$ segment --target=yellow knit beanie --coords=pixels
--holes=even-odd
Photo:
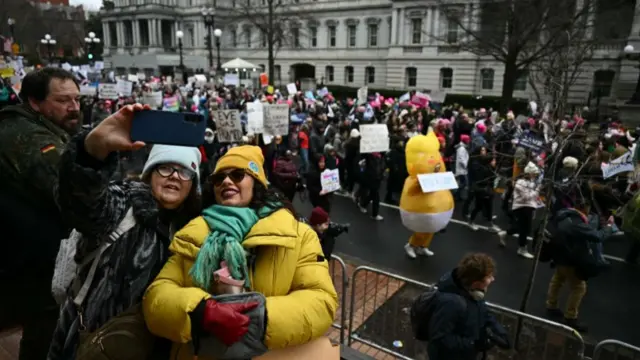
[[[268,183],[264,170],[264,158],[261,149],[257,146],[246,145],[230,148],[227,153],[218,160],[214,173],[215,174],[222,170],[229,169],[243,169],[250,175],[267,187]]]

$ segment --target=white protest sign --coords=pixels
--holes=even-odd
[[[129,81],[125,80],[117,80],[117,91],[123,95],[124,96],[131,96],[132,92],[133,83]]]
[[[632,152],[628,152],[623,155],[613,160],[609,163],[602,163],[601,167],[603,174],[603,178],[606,179],[620,173],[634,171],[633,156]]]
[[[458,185],[454,175],[452,172],[445,172],[443,173],[419,174],[418,179],[421,189],[423,193],[436,192],[434,191],[457,189]]]
[[[361,105],[367,103],[368,88],[369,87],[365,86],[358,89],[357,92],[358,105]]]
[[[218,141],[222,143],[239,142],[242,140],[242,128],[238,110],[218,110],[214,112],[214,119],[216,124]]]
[[[260,102],[252,102],[247,104],[247,133],[258,134],[264,132],[264,115],[263,104]]]
[[[328,193],[336,191],[341,188],[340,184],[339,171],[338,169],[331,170],[327,169],[320,174],[321,180],[322,193]]]
[[[98,94],[100,99],[118,99],[118,91],[117,84],[107,83],[100,83],[98,89]]]
[[[95,96],[97,92],[97,88],[92,86],[82,85],[80,87],[80,95],[85,96]]]
[[[127,80],[131,82],[138,82],[139,80],[138,76],[133,74],[128,74],[127,76]]]
[[[239,86],[240,84],[238,74],[225,74],[224,77],[224,85],[228,85]]]
[[[155,92],[144,92],[142,98],[142,103],[150,106],[155,109],[156,108],[160,107],[162,104],[162,93],[161,91],[157,91]]]
[[[279,135],[283,136],[288,134],[289,122],[289,106],[286,104],[266,104],[264,108],[264,133],[275,136]]]
[[[295,95],[297,92],[297,88],[295,83],[289,83],[291,84],[287,84],[287,90],[288,94]]]
[[[362,153],[385,152],[389,150],[389,139],[388,128],[386,124],[368,124],[364,125],[360,125],[360,132],[361,136],[360,145],[360,152]]]

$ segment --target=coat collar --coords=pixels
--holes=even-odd
[[[295,248],[298,235],[298,229],[299,223],[295,217],[286,209],[281,209],[268,216],[259,220],[251,229],[243,241],[243,246],[248,249],[260,246],[276,246],[291,249]]]

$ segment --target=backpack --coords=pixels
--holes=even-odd
[[[410,309],[410,318],[413,334],[416,339],[420,341],[428,341],[430,336],[428,331],[430,322],[434,311],[436,299],[438,295],[438,291],[436,287],[432,287],[419,295],[413,302]]]

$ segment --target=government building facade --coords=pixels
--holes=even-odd
[[[275,57],[275,84],[285,84],[301,77],[314,77],[320,83],[358,87],[365,85],[378,89],[413,89],[483,96],[500,96],[504,71],[501,63],[492,58],[462,51],[458,43],[465,34],[456,23],[449,23],[438,5],[441,1],[369,0],[272,0],[279,11],[289,11],[297,20],[286,20],[296,27],[286,33],[287,41],[279,41]],[[225,22],[239,12],[246,0],[115,0],[113,8],[102,10],[106,66],[114,69],[120,74],[142,72],[149,74],[170,73],[179,66],[178,40],[176,33],[180,30],[182,35],[184,66],[192,71],[210,71],[207,35],[214,29],[220,29],[219,48],[222,63],[238,57],[257,65],[256,73],[267,65],[266,39],[260,35],[259,24],[265,24],[266,19],[250,19],[245,22]],[[589,34],[599,41],[592,58],[582,65],[569,96],[571,104],[585,104],[596,97],[602,105],[626,101],[634,92],[638,77],[638,60],[634,53],[640,50],[640,16],[634,0],[629,0],[625,6],[620,6],[615,17],[592,15],[589,21],[594,22]],[[466,26],[482,26],[480,0],[462,0]],[[537,93],[528,73],[523,71],[516,82],[514,98],[533,99]],[[267,0],[250,0],[255,9],[267,7]],[[213,38],[213,68],[217,63],[218,51]],[[202,8],[214,9],[206,22]],[[625,52],[626,45],[632,45],[634,50]]]

